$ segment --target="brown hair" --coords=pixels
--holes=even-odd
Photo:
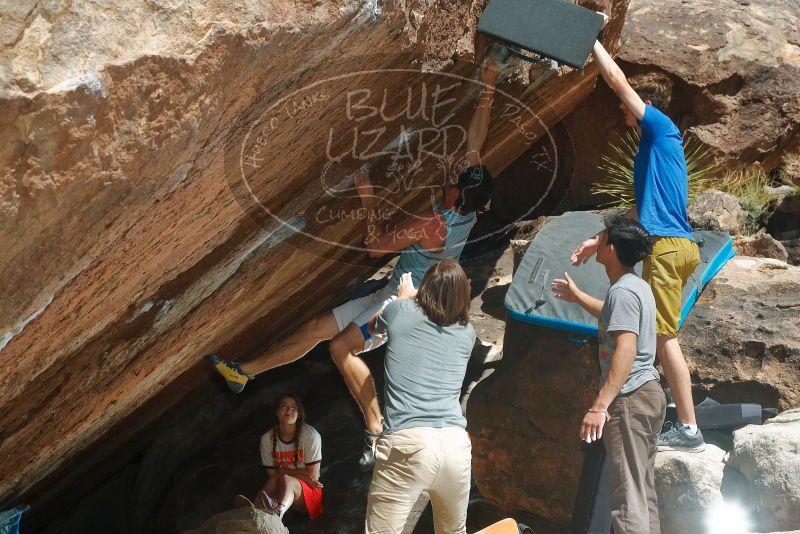
[[[279,397],[275,410],[276,414],[275,422],[273,427],[272,442],[272,456],[274,460],[279,430],[279,421],[277,417],[277,412],[282,401],[287,398],[293,399],[297,406],[297,420],[295,426],[295,435],[293,441],[295,451],[293,464],[297,469],[299,461],[299,442],[304,423],[305,415],[304,409],[301,401],[299,397],[291,393],[287,393]]]
[[[458,262],[450,257],[430,266],[423,277],[415,300],[430,320],[440,326],[449,326],[457,322],[462,325],[466,325],[469,320],[470,294],[470,285],[466,274]]]
[[[657,108],[666,113],[672,101],[673,85],[672,79],[665,74],[653,72],[649,73],[630,76],[629,81],[631,85],[643,101],[648,101]]]

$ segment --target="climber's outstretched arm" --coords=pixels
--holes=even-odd
[[[616,93],[623,103],[638,120],[641,120],[644,115],[645,109],[645,104],[637,93],[630,85],[625,75],[610,55],[599,41],[595,41],[592,52],[594,59],[597,63],[601,75],[610,88]]]
[[[366,225],[366,235],[364,243],[370,257],[379,257],[402,250],[416,243],[420,243],[426,250],[435,251],[443,246],[446,233],[446,226],[440,213],[430,210],[412,216],[408,216],[391,230],[387,231],[384,221],[375,216],[375,201],[374,188],[365,170],[360,168],[353,176],[355,185],[363,206],[367,210]]]
[[[487,137],[496,82],[497,72],[497,65],[493,58],[487,57],[480,73],[483,86],[475,105],[475,110],[468,129],[466,158],[470,165],[481,165],[481,158],[480,153]]]

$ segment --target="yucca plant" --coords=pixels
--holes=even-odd
[[[635,204],[633,166],[639,143],[639,135],[635,130],[630,130],[610,144],[610,153],[603,155],[600,166],[606,177],[605,181],[593,185],[591,189],[592,194],[610,196],[611,200],[600,207],[631,207]],[[720,168],[719,164],[713,160],[711,151],[705,147],[699,142],[692,138],[684,140],[684,151],[688,173],[689,189],[689,201],[693,199],[695,195],[707,189]]]

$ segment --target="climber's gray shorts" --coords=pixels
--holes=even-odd
[[[365,341],[364,352],[377,348],[386,342],[386,335],[372,334],[366,331],[368,323],[373,316],[384,308],[388,303],[397,298],[394,292],[389,286],[385,287],[365,296],[348,301],[332,310],[340,333],[351,323],[355,323],[361,330]]]

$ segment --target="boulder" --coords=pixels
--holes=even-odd
[[[764,211],[762,218],[762,222],[767,232],[778,240],[791,240],[800,238],[800,195],[794,194],[785,196],[769,201]]]
[[[762,230],[752,236],[746,236],[736,235],[734,238],[734,249],[738,255],[745,256],[765,258],[770,258],[786,262],[789,256],[784,244]]]
[[[787,252],[787,263],[795,266],[800,265],[800,236],[799,238],[782,241],[781,242]]]
[[[212,350],[237,359],[256,353],[309,318],[335,305],[381,264],[362,251],[365,222],[347,176],[367,160],[373,164],[375,183],[386,191],[379,205],[389,217],[430,205],[430,187],[437,189],[464,154],[452,154],[472,115],[478,68],[487,44],[474,30],[483,4],[470,1],[405,3],[332,0],[207,2],[198,0],[22,2],[0,8],[0,249],[0,276],[5,284],[0,306],[0,458],[15,458],[0,464],[0,505],[18,500],[33,504],[29,524],[69,507],[64,495],[83,495],[108,470],[131,457],[131,444],[150,440],[157,420],[210,378],[201,368],[201,357]],[[553,69],[530,76],[528,71],[501,85],[483,159],[497,175],[593,90],[597,68],[589,64],[585,70]],[[628,0],[602,2],[614,16],[603,39],[615,53]],[[404,161],[390,169],[390,154]],[[581,0],[583,6],[600,7],[594,0]]]
[[[733,195],[714,189],[710,189],[698,195],[688,207],[689,220],[692,227],[709,230],[727,232],[733,235],[742,233],[747,221],[747,213],[742,209],[738,199]]]
[[[785,410],[800,404],[800,292],[800,269],[774,259],[733,257],[708,284],[683,325],[679,340],[691,372],[696,401],[707,395],[720,402],[752,402]]]
[[[764,531],[800,529],[800,408],[784,412],[760,426],[751,425],[733,432],[733,447],[728,462],[742,472],[750,482],[754,507],[757,511],[755,518],[758,528]]]
[[[482,496],[490,503],[506,511],[529,511],[554,522],[568,522],[574,506],[584,453],[583,444],[578,435],[581,421],[596,392],[599,369],[597,362],[597,341],[591,338],[584,344],[573,344],[566,333],[509,320],[506,325],[502,358],[495,366],[494,372],[474,387],[467,405],[468,430],[473,443],[473,475]]]
[[[699,526],[704,524],[709,511],[723,502],[723,496],[721,491],[723,476],[725,451],[710,443],[702,453],[690,454],[679,452],[661,452],[657,454],[655,478],[658,497],[659,513],[662,534],[679,534],[696,532]]]
[[[184,531],[184,534],[288,534],[289,530],[282,524],[279,516],[267,513],[255,508],[239,508],[226,511],[214,516],[197,529]]]

